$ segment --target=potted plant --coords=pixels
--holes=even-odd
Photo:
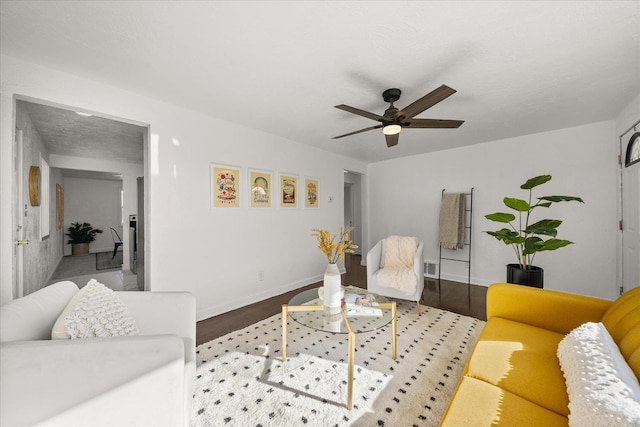
[[[507,282],[543,288],[543,269],[533,265],[534,258],[538,252],[555,250],[573,243],[570,241],[557,238],[557,229],[563,221],[554,219],[543,219],[532,223],[531,213],[537,208],[548,208],[554,203],[561,202],[576,201],[584,203],[581,198],[572,196],[549,196],[537,197],[537,201],[533,202],[532,189],[551,180],[552,175],[541,175],[528,179],[520,188],[528,191],[528,200],[509,197],[503,199],[505,206],[517,212],[517,214],[498,212],[486,215],[487,219],[496,222],[508,224],[510,228],[505,228],[495,231],[485,231],[490,235],[512,247],[514,251],[518,262],[514,264],[507,264]]]
[[[100,229],[94,229],[88,222],[81,223],[77,222],[71,224],[66,235],[70,237],[66,244],[72,244],[72,255],[77,256],[88,255],[90,242],[95,241],[95,235],[104,232]]]

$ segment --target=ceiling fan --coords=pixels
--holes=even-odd
[[[387,89],[382,94],[384,101],[390,103],[390,105],[382,116],[342,104],[334,107],[342,110],[380,122],[380,124],[338,136],[332,138],[336,139],[375,129],[382,128],[386,139],[387,146],[390,147],[397,145],[401,128],[457,128],[465,122],[461,120],[425,119],[415,119],[414,117],[429,108],[435,105],[455,93],[455,90],[445,85],[443,85],[436,89],[399,111],[393,104],[399,99],[401,94],[401,90],[396,88]]]

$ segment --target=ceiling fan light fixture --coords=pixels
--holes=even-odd
[[[383,134],[386,135],[395,135],[400,133],[401,131],[401,126],[396,124],[392,124],[394,125],[388,125],[383,128]]]

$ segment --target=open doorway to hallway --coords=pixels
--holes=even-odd
[[[354,261],[361,265],[362,263],[362,254],[365,253],[363,248],[364,244],[363,239],[364,234],[363,229],[362,188],[362,181],[363,175],[353,172],[344,170],[344,228],[355,227],[350,235],[352,241],[359,247],[355,251],[355,256],[350,256],[345,261],[345,267],[348,273],[352,270],[351,265]]]
[[[91,277],[101,278],[105,284],[116,289],[144,289],[144,283],[138,279],[132,270],[132,251],[139,246],[130,230],[130,215],[137,215],[139,194],[137,179],[144,176],[146,168],[145,147],[148,142],[148,126],[123,119],[111,117],[39,100],[17,96],[15,100],[16,134],[16,152],[22,153],[22,172],[16,167],[14,171],[16,182],[21,182],[26,190],[30,184],[29,172],[34,166],[48,172],[42,181],[43,187],[39,189],[42,199],[48,199],[48,204],[34,204],[26,193],[21,204],[14,196],[14,212],[24,220],[16,226],[22,230],[24,244],[15,246],[20,255],[13,258],[22,260],[22,266],[14,261],[14,277],[22,277],[22,283],[15,286],[22,294],[14,294],[14,298],[29,294],[55,281],[72,279],[82,288]],[[92,227],[103,230],[90,245],[90,254],[83,257],[72,257],[67,234],[70,225],[75,222],[90,223]],[[116,237],[112,237],[112,228],[122,241],[113,257]],[[43,218],[50,224],[46,230],[43,226]]]

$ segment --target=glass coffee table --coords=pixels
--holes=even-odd
[[[318,296],[318,288],[307,290],[295,295],[287,304],[282,304],[282,361],[286,362],[286,351],[287,321],[288,317],[301,324],[314,330],[342,334],[348,334],[348,372],[347,409],[352,410],[352,402],[355,348],[355,334],[375,331],[391,323],[392,343],[392,358],[396,360],[396,351],[397,319],[396,302],[379,295],[370,293],[365,289],[348,287],[345,293],[355,293],[363,295],[373,295],[382,312],[382,316],[360,315],[347,315],[344,304],[340,313],[334,314],[325,313],[322,301]]]

